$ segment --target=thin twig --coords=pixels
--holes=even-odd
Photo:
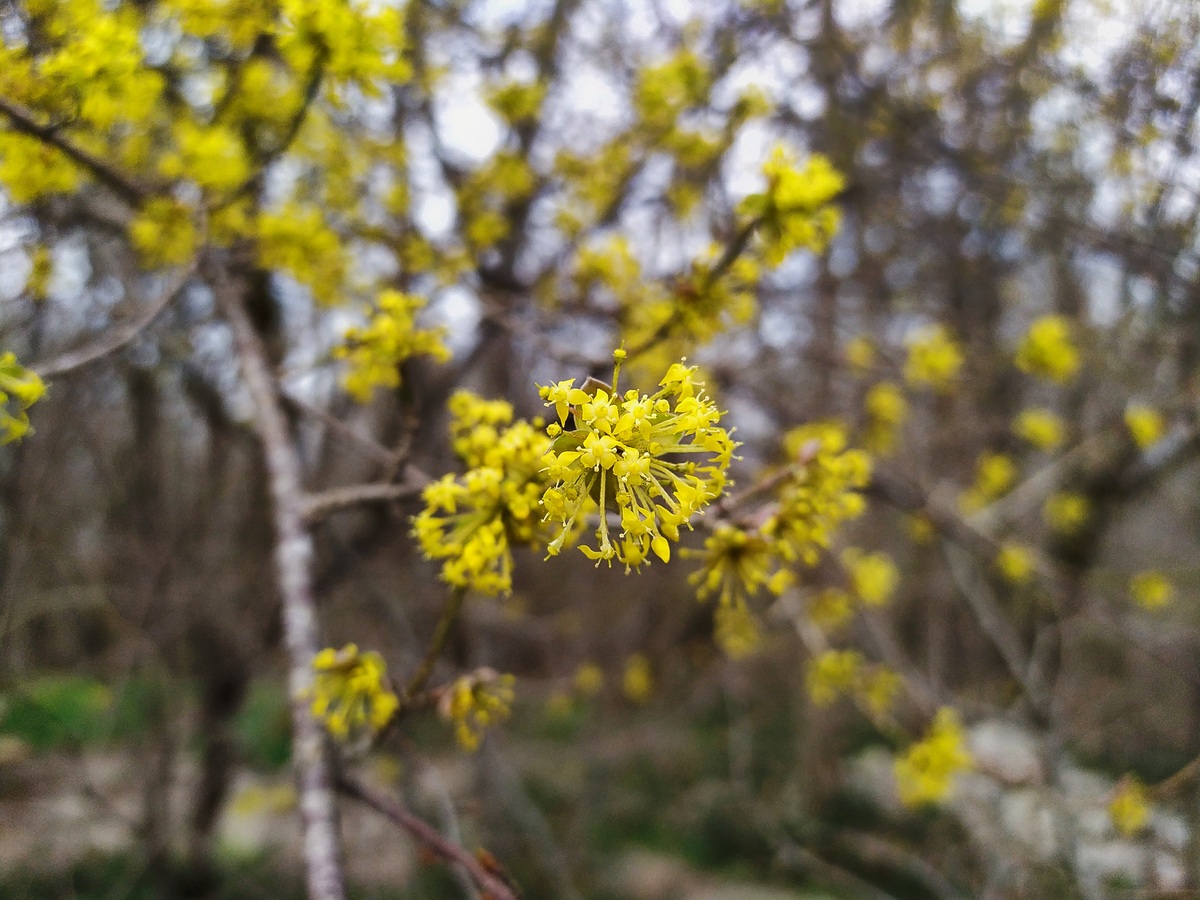
[[[428,648],[423,659],[406,687],[404,695],[405,701],[422,690],[428,681],[449,635],[451,628],[459,616],[466,593],[466,588],[456,587],[452,591],[443,610]]]
[[[430,850],[448,863],[461,866],[484,893],[488,900],[518,900],[517,892],[497,875],[489,871],[468,851],[444,837],[441,833],[412,813],[397,801],[349,775],[344,774],[339,777],[338,788],[346,795],[368,806],[408,832]]]
[[[199,256],[178,270],[159,296],[143,314],[125,326],[113,329],[93,344],[61,355],[31,367],[42,378],[57,377],[79,369],[105,358],[127,346],[149,327],[177,297],[194,275],[197,269]]]
[[[0,112],[6,116],[16,129],[53,147],[92,173],[96,179],[110,188],[133,206],[140,206],[153,192],[118,170],[108,162],[76,144],[61,133],[58,127],[39,123],[33,112],[10,100],[0,97]]]
[[[310,523],[318,520],[331,513],[345,510],[369,503],[384,503],[410,499],[419,495],[424,487],[423,483],[406,482],[397,484],[385,483],[362,484],[330,489],[322,492],[308,495],[304,502],[304,517]]]

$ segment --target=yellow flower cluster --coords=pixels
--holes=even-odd
[[[744,604],[717,607],[714,618],[714,639],[725,655],[734,660],[745,659],[757,653],[763,642],[762,628],[757,616]]]
[[[943,325],[932,325],[920,329],[909,338],[909,349],[904,372],[906,380],[913,386],[926,386],[943,393],[952,390],[964,361],[963,351]]]
[[[546,87],[543,83],[531,82],[509,81],[492,86],[489,90],[486,98],[489,106],[511,125],[515,125],[533,120],[537,117],[546,93]]]
[[[909,806],[938,802],[946,796],[952,786],[955,775],[972,765],[972,758],[965,746],[963,733],[956,711],[944,706],[938,712],[925,738],[909,747],[905,754],[896,760],[894,770],[901,802]]]
[[[1064,442],[1066,435],[1066,428],[1061,418],[1049,410],[1038,408],[1030,408],[1020,412],[1013,422],[1012,429],[1014,434],[1040,450],[1048,451],[1056,449]]]
[[[501,674],[490,668],[482,668],[471,674],[459,677],[442,694],[439,705],[439,711],[443,718],[453,723],[458,743],[467,751],[477,750],[484,733],[488,728],[499,724],[509,717],[515,696],[515,677],[510,674]]]
[[[1017,479],[1017,468],[1009,456],[998,453],[985,453],[977,460],[975,480],[971,487],[960,495],[959,502],[960,508],[964,514],[974,513],[985,507],[1009,491]]]
[[[1134,600],[1145,609],[1152,610],[1160,608],[1170,603],[1174,596],[1175,589],[1171,581],[1159,572],[1150,570],[1136,573],[1131,579],[1129,589]]]
[[[899,572],[889,555],[883,552],[867,553],[859,548],[851,547],[843,551],[840,558],[845,569],[853,592],[865,606],[876,607],[885,605],[894,591],[899,581]]]
[[[649,661],[644,654],[635,653],[626,660],[622,676],[622,690],[625,698],[634,703],[642,704],[648,701],[653,690],[653,677]]]
[[[1071,340],[1070,323],[1065,317],[1058,315],[1045,315],[1034,321],[1018,347],[1015,360],[1017,367],[1028,374],[1062,383],[1073,377],[1080,365],[1079,352]]]
[[[249,178],[251,170],[244,142],[239,134],[231,127],[222,125],[203,126],[186,120],[177,124],[174,130],[175,149],[163,155],[159,163],[159,172],[170,178],[188,178],[205,190],[215,192],[229,192],[240,186]]]
[[[0,353],[0,446],[17,440],[31,432],[27,410],[45,394],[45,385],[36,373],[21,366],[13,352]]]
[[[843,351],[846,361],[850,367],[856,374],[863,375],[874,366],[876,358],[876,351],[871,339],[862,334],[851,339],[845,344]]]
[[[462,476],[447,475],[427,486],[422,494],[426,506],[413,520],[413,531],[426,558],[444,560],[440,577],[451,585],[491,595],[510,592],[512,565],[511,546],[541,540],[539,501],[547,483],[541,471],[550,441],[533,422],[512,421],[512,406],[502,401],[487,401],[461,390],[450,399],[451,429],[455,448],[469,468]]]
[[[1132,439],[1139,449],[1145,449],[1155,444],[1162,438],[1166,431],[1166,422],[1162,414],[1153,408],[1142,404],[1132,404],[1125,411],[1124,420]]]
[[[872,386],[867,392],[864,399],[864,408],[867,419],[864,437],[864,445],[870,451],[879,454],[887,453],[893,449],[899,429],[908,416],[908,403],[899,387],[891,382],[881,382]]]
[[[995,564],[997,569],[1004,580],[1015,587],[1019,587],[1029,582],[1033,575],[1035,562],[1033,553],[1030,548],[1022,544],[1014,542],[1006,542],[1001,545],[996,557]]]
[[[1052,494],[1044,503],[1042,513],[1044,521],[1053,530],[1064,535],[1074,534],[1086,524],[1091,515],[1091,504],[1086,496],[1076,492],[1063,491]]]
[[[80,182],[80,174],[73,163],[61,152],[42,141],[13,132],[0,132],[0,184],[15,203],[27,203],[45,196],[75,192]]]
[[[546,405],[554,408],[558,419],[546,429],[554,442],[542,461],[551,484],[542,497],[546,520],[562,523],[562,531],[548,546],[549,555],[558,554],[584,513],[598,506],[597,548],[581,546],[582,553],[595,561],[617,559],[629,569],[641,566],[652,552],[665,562],[670,556],[669,540],[679,540],[679,530],[722,493],[736,443],[719,423],[722,413],[693,378],[695,369],[678,362],[670,367],[654,394],[646,395],[633,388],[620,394],[617,383],[624,350],[617,350],[612,389],[598,386],[591,392],[574,387],[574,378],[539,389]],[[616,540],[611,539],[609,511],[619,516],[620,532]]]
[[[859,652],[852,650],[827,650],[813,657],[808,666],[807,684],[810,698],[818,706],[829,706],[841,696],[852,696],[871,718],[877,720],[887,715],[902,684],[900,676],[885,666],[869,666]]]
[[[276,211],[259,215],[256,230],[259,263],[266,268],[281,270],[310,288],[318,302],[329,304],[338,300],[338,290],[344,279],[346,264],[344,248],[337,234],[330,226],[321,210],[309,205],[289,204]]]
[[[793,462],[793,474],[779,489],[777,508],[761,529],[781,557],[790,562],[798,560],[813,566],[818,560],[821,552],[830,546],[834,533],[841,524],[857,517],[865,510],[866,502],[860,491],[869,482],[871,471],[870,457],[862,451],[848,448],[845,429],[837,423],[823,422],[799,427],[788,432],[784,438],[785,451]]]
[[[385,290],[379,294],[375,308],[365,325],[348,329],[344,337],[344,343],[333,349],[334,357],[348,361],[349,368],[343,383],[348,393],[361,403],[368,403],[376,387],[396,388],[400,383],[400,367],[409,358],[419,355],[430,355],[442,363],[449,358],[449,352],[442,342],[444,331],[418,328],[416,321],[417,312],[426,305],[423,299],[392,290]]]
[[[701,102],[707,94],[711,80],[702,60],[692,51],[685,49],[658,65],[645,68],[640,73],[633,97],[635,109],[638,115],[648,126],[657,131],[669,128],[684,110]]]
[[[193,210],[170,198],[157,197],[148,201],[131,221],[129,227],[129,237],[143,265],[149,268],[184,264],[195,254],[200,240],[199,231],[195,223]]]
[[[746,197],[739,207],[739,211],[757,221],[763,245],[763,255],[769,265],[778,266],[793,250],[800,249],[823,252],[836,232],[840,221],[839,210],[831,204],[844,189],[844,180],[826,157],[818,155],[810,157],[801,165],[782,145],[776,146],[762,169],[767,180],[766,191]]]
[[[1108,811],[1114,826],[1119,833],[1128,837],[1133,836],[1143,829],[1149,820],[1150,810],[1146,788],[1135,776],[1125,776],[1119,783],[1116,791],[1110,801]]]
[[[372,652],[360,652],[356,644],[347,644],[339,651],[329,648],[320,651],[312,660],[315,677],[310,700],[312,715],[323,722],[332,736],[340,740],[349,740],[377,733],[386,726],[400,705],[386,679],[386,666],[379,654]]]

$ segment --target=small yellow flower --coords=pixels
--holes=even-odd
[[[347,644],[339,652],[327,647],[312,658],[315,677],[310,699],[312,715],[323,722],[333,737],[345,741],[376,733],[384,728],[398,708],[399,702],[386,680],[386,666],[379,654],[372,652],[360,652],[355,644]]]
[[[441,362],[449,359],[449,352],[442,342],[445,334],[439,329],[420,329],[416,323],[416,316],[425,303],[423,299],[392,290],[386,290],[380,293],[365,326],[347,329],[343,343],[333,349],[334,358],[348,360],[349,369],[344,379],[344,385],[348,393],[360,403],[368,403],[377,387],[395,388],[399,386],[401,365],[413,356],[428,355]]]
[[[853,614],[852,598],[846,591],[839,588],[829,587],[818,591],[808,605],[808,616],[813,623],[824,630],[833,630],[845,624]]]
[[[859,335],[848,341],[843,350],[846,361],[854,372],[860,375],[864,374],[871,369],[875,362],[876,353],[874,345],[868,337]]]
[[[588,662],[581,665],[574,676],[574,685],[577,692],[586,697],[596,697],[604,687],[604,672],[596,663]]]
[[[45,384],[36,373],[22,366],[12,352],[0,353],[0,445],[21,439],[32,431],[26,411],[45,394]]]
[[[1109,804],[1109,814],[1115,828],[1123,835],[1130,837],[1142,830],[1148,821],[1150,812],[1147,793],[1143,784],[1135,777],[1126,775],[1120,782]]]
[[[947,795],[957,774],[972,765],[972,758],[965,745],[963,732],[956,711],[944,706],[938,712],[925,738],[911,746],[895,763],[895,774],[900,799],[905,805],[912,806],[939,802]]]
[[[1030,580],[1034,571],[1034,555],[1028,546],[1014,542],[1005,542],[1000,548],[996,557],[996,566],[1002,577],[1009,583],[1018,587],[1027,584]]]
[[[962,350],[943,325],[934,325],[920,329],[910,338],[908,359],[905,368],[905,377],[909,384],[916,386],[927,386],[943,393],[952,390],[964,361]]]
[[[1125,423],[1133,440],[1139,449],[1146,449],[1159,441],[1166,432],[1166,422],[1161,413],[1149,406],[1138,404],[1132,404],[1126,410],[1124,416]]]
[[[643,704],[650,698],[653,688],[653,679],[649,662],[643,654],[637,653],[628,658],[625,665],[622,678],[622,689],[626,698],[635,704]]]
[[[900,427],[908,416],[908,403],[898,386],[890,382],[881,382],[869,388],[864,399],[864,407],[867,419],[864,441],[866,448],[876,453],[886,453],[893,448]]]
[[[899,674],[884,667],[878,667],[862,679],[857,694],[858,701],[870,718],[877,721],[886,717],[890,713],[903,682]]]
[[[1091,515],[1090,502],[1085,495],[1074,492],[1056,492],[1049,497],[1043,506],[1043,519],[1051,529],[1065,535],[1074,534],[1086,524]]]
[[[867,553],[858,548],[845,549],[841,555],[841,561],[847,572],[853,592],[866,606],[875,607],[885,605],[899,582],[899,572],[891,558],[884,552]]]
[[[1009,456],[999,453],[984,453],[977,462],[975,480],[971,487],[960,496],[959,504],[963,514],[970,514],[985,507],[1009,491],[1015,482],[1018,474],[1016,467]]]
[[[1130,582],[1130,592],[1134,600],[1145,609],[1152,610],[1160,608],[1170,603],[1174,596],[1175,590],[1174,586],[1167,578],[1157,571],[1150,570],[1137,573],[1132,578]]]
[[[841,695],[851,693],[858,684],[863,670],[864,662],[861,654],[853,650],[828,650],[819,654],[810,661],[807,680],[809,696],[817,706],[826,706],[831,704]]]
[[[1031,408],[1022,411],[1014,420],[1012,428],[1014,434],[1039,449],[1046,451],[1057,449],[1065,441],[1066,429],[1061,418],[1047,409]]]
[[[1058,315],[1045,315],[1034,321],[1019,345],[1016,355],[1016,364],[1023,372],[1060,383],[1064,383],[1074,376],[1080,365],[1079,352],[1071,340],[1070,323],[1065,317]]]
[[[743,602],[718,606],[715,615],[715,639],[717,644],[728,657],[734,660],[740,660],[752,656],[760,649],[762,642],[761,626],[757,618]]]
[[[488,728],[501,723],[509,717],[515,696],[515,677],[510,674],[501,674],[490,668],[482,668],[473,673],[459,677],[442,693],[439,703],[439,712],[443,718],[454,724],[456,737],[460,745],[467,751],[477,750],[484,733]]]

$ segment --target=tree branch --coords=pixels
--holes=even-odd
[[[293,732],[293,749],[299,785],[309,900],[344,900],[345,893],[334,787],[321,728],[309,710],[314,679],[312,660],[318,650],[318,632],[312,584],[313,540],[306,528],[300,461],[291,437],[263,343],[243,305],[244,284],[219,271],[216,286],[217,298],[231,328],[244,379],[255,406],[255,426],[263,449],[273,506],[276,576],[281,597],[285,643],[290,663],[288,682]]]
[[[33,112],[10,100],[0,97],[0,110],[18,131],[36,138],[57,149],[73,161],[89,171],[96,179],[110,188],[133,206],[137,207],[151,195],[151,191],[115,168],[105,160],[76,144],[67,137],[59,133],[59,127],[39,123]]]
[[[450,841],[435,829],[412,813],[397,801],[350,776],[343,774],[338,781],[338,787],[343,793],[373,809],[406,831],[447,863],[461,866],[489,900],[519,900],[518,895],[512,887],[482,864],[470,853],[460,846]]]
[[[159,296],[141,316],[122,327],[116,328],[91,345],[72,351],[31,367],[42,378],[61,376],[100,360],[124,348],[153,323],[166,308],[179,294],[195,274],[198,264],[198,255],[188,264],[177,271]]]
[[[409,499],[419,495],[425,484],[406,482],[397,484],[385,483],[363,484],[331,489],[307,496],[304,501],[304,516],[307,521],[313,522],[331,513],[368,503],[383,503]]]

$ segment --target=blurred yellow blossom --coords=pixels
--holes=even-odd
[[[580,666],[576,672],[573,680],[576,691],[587,697],[594,697],[603,689],[604,681],[604,672],[596,663],[586,662]]]
[[[908,403],[899,387],[891,382],[881,382],[872,386],[867,392],[864,399],[864,408],[867,419],[864,442],[867,449],[875,453],[886,453],[892,450],[895,444],[898,430],[908,416]]]
[[[854,372],[860,375],[864,374],[871,369],[875,362],[876,352],[875,347],[870,338],[861,335],[853,338],[846,343],[843,350],[846,361]]]
[[[490,668],[482,668],[471,674],[459,677],[443,692],[439,702],[439,712],[443,718],[453,723],[457,740],[465,750],[472,751],[477,749],[484,733],[488,728],[499,724],[509,717],[515,696],[515,677],[510,674],[501,674]]]
[[[762,645],[762,630],[758,619],[743,602],[718,606],[714,616],[715,631],[714,636],[717,644],[726,655],[735,661],[754,655]]]
[[[1090,502],[1085,495],[1075,492],[1064,491],[1052,494],[1044,503],[1042,513],[1044,521],[1054,531],[1068,535],[1075,533],[1087,523],[1091,513]]]
[[[1145,449],[1158,442],[1166,432],[1166,422],[1162,414],[1153,408],[1142,404],[1131,404],[1125,411],[1124,420],[1131,436],[1138,448]]]
[[[971,487],[960,495],[959,502],[960,508],[964,514],[974,513],[983,508],[1009,491],[1017,479],[1017,468],[1009,456],[998,453],[985,453],[977,460],[975,479]]]
[[[0,353],[0,446],[17,440],[32,432],[26,411],[45,394],[45,385],[36,373],[22,366],[12,352]]]
[[[348,361],[349,369],[344,379],[344,385],[348,393],[362,404],[369,401],[376,387],[395,388],[399,386],[401,366],[410,357],[426,354],[443,363],[451,356],[443,343],[444,334],[441,329],[422,329],[417,326],[416,315],[425,304],[424,299],[407,295],[395,290],[385,290],[380,293],[367,321],[363,326],[349,328],[345,333],[343,343],[334,348],[333,356]]]
[[[1116,791],[1110,801],[1108,811],[1114,826],[1119,833],[1128,837],[1133,836],[1143,829],[1149,820],[1150,810],[1145,786],[1135,777],[1127,775],[1119,783]]]
[[[1131,579],[1129,589],[1134,600],[1145,609],[1152,610],[1160,608],[1170,603],[1174,596],[1175,591],[1174,584],[1158,571],[1149,570],[1137,573]]]
[[[1029,582],[1034,572],[1034,558],[1032,550],[1028,546],[1014,542],[1006,542],[1001,545],[996,557],[996,566],[1001,575],[1006,581],[1015,586],[1021,586]]]
[[[851,586],[856,596],[867,606],[880,606],[885,605],[899,583],[899,572],[890,556],[882,551],[868,553],[858,548],[851,547],[843,551],[840,558],[849,578]]]
[[[834,587],[828,587],[818,591],[809,602],[807,609],[810,620],[819,627],[825,630],[832,630],[846,623],[853,614],[852,598],[847,591]]]
[[[813,658],[809,664],[807,681],[809,696],[817,706],[826,706],[832,703],[841,695],[851,693],[859,682],[865,661],[859,652],[852,650],[826,650]]]
[[[1071,340],[1070,323],[1063,315],[1045,315],[1034,321],[1020,343],[1016,355],[1016,365],[1028,374],[1062,383],[1074,376],[1080,365],[1079,352]]]
[[[946,796],[952,786],[955,775],[972,765],[972,758],[965,745],[963,732],[957,714],[952,708],[943,707],[938,712],[925,738],[911,746],[895,763],[895,776],[901,801],[908,806],[939,802]]]
[[[624,668],[622,678],[622,689],[625,697],[633,703],[642,704],[649,700],[653,687],[653,680],[649,660],[642,653],[635,653],[627,659]]]
[[[962,350],[944,326],[932,325],[920,329],[912,335],[909,341],[909,350],[904,372],[906,380],[913,386],[928,386],[940,392],[947,392],[954,386],[964,361]]]
[[[1039,449],[1048,451],[1056,449],[1065,441],[1066,429],[1061,418],[1049,410],[1038,408],[1032,408],[1021,411],[1014,421],[1012,429],[1014,434]]]
[[[764,256],[769,266],[778,266],[791,251],[802,248],[817,252],[823,251],[838,228],[840,215],[833,203],[844,187],[844,180],[826,156],[812,155],[801,164],[783,145],[777,145],[762,169],[768,182],[765,192],[748,196],[739,207],[740,212],[758,220]]]

